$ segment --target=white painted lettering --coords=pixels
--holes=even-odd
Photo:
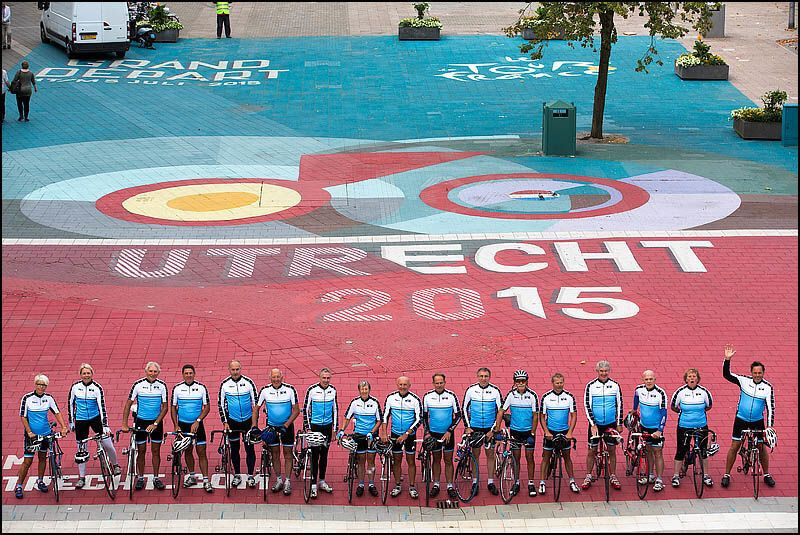
[[[35,77],[57,77],[62,78],[69,77],[73,76],[78,73],[78,68],[72,68],[69,69],[65,68],[44,68],[37,73]],[[65,71],[64,73],[60,73],[59,71]]]
[[[141,263],[147,253],[147,249],[122,249],[114,263],[114,271],[125,277],[134,278],[163,278],[173,276],[181,272],[184,268],[191,252],[189,249],[177,249],[169,250],[166,254],[166,260],[163,266],[159,269],[151,271],[144,271],[141,267]]]
[[[593,253],[583,253],[580,249],[579,243],[573,242],[555,242],[554,244],[562,265],[568,272],[572,271],[583,272],[588,271],[588,267],[585,260],[593,260],[606,259],[614,261],[620,272],[637,272],[642,271],[625,242],[603,242],[607,252]]]
[[[92,68],[87,70],[83,76],[90,78],[117,78],[119,77],[113,73],[126,72],[122,69],[100,68]]]
[[[164,71],[144,70],[133,70],[125,77],[131,79],[146,78],[150,79],[163,77]]]
[[[232,69],[258,69],[270,66],[270,60],[235,60],[232,65]]]
[[[209,256],[226,256],[231,258],[227,270],[226,277],[231,278],[247,278],[253,275],[256,260],[258,256],[265,255],[276,255],[280,253],[280,248],[258,248],[254,249],[210,249],[205,253]]]
[[[648,248],[667,248],[678,263],[683,272],[707,272],[706,268],[692,249],[692,247],[713,248],[713,244],[709,241],[641,241],[640,246]]]
[[[228,61],[223,60],[218,62],[217,64],[208,63],[200,61],[191,61],[188,65],[188,70],[198,70],[200,66],[212,69],[221,70],[228,68]]]
[[[423,244],[419,245],[403,245],[381,246],[381,256],[386,259],[408,268],[419,273],[428,274],[463,274],[467,272],[466,266],[424,266],[420,267],[408,266],[408,262],[463,262],[464,258],[463,255],[416,255],[410,256],[406,253],[421,251],[461,251],[461,244],[438,244],[426,245]]]
[[[501,265],[496,260],[496,256],[500,251],[509,250],[515,250],[534,255],[541,255],[546,254],[544,250],[536,245],[525,243],[502,243],[486,245],[481,247],[476,251],[474,260],[477,265],[489,271],[504,273],[521,273],[541,270],[548,266],[547,262],[537,263],[529,263],[518,266]]]
[[[367,252],[360,249],[344,247],[322,247],[318,248],[295,248],[289,269],[288,276],[309,276],[314,267],[345,275],[370,275],[370,273],[346,267],[340,264],[355,262],[361,260],[367,256]],[[320,257],[320,255],[338,255],[333,257]]]

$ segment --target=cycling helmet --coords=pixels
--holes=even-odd
[[[262,440],[262,434],[261,430],[256,427],[254,427],[244,435],[245,444],[252,445],[259,444]]]
[[[438,440],[431,436],[429,436],[423,439],[422,444],[423,449],[427,451],[431,451],[435,449],[439,444]]]
[[[718,443],[713,443],[708,446],[706,454],[706,457],[711,457],[715,455],[720,449],[720,447]]]
[[[764,441],[772,450],[777,444],[778,439],[777,434],[774,429],[770,428],[766,428],[764,432]]]
[[[309,447],[324,447],[326,444],[326,438],[324,434],[316,431],[313,431],[306,434],[306,441]]]
[[[75,455],[75,463],[78,464],[82,464],[88,462],[90,455],[88,451],[77,451]]]
[[[181,435],[179,433],[176,437],[172,445],[172,449],[173,453],[178,453],[183,451],[187,449],[191,445],[192,441],[192,437]]]
[[[514,373],[513,377],[514,381],[521,379],[528,380],[528,374],[525,370],[519,369],[514,372]]]
[[[630,412],[625,417],[623,421],[623,425],[630,430],[638,423],[638,418],[636,413]]]
[[[355,452],[357,448],[357,444],[355,440],[351,437],[347,436],[343,436],[339,441],[340,445],[344,448],[351,452]]]

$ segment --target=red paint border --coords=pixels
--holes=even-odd
[[[551,219],[573,219],[593,217],[624,212],[638,208],[645,204],[650,198],[649,192],[637,186],[615,180],[576,175],[545,173],[511,173],[509,174],[494,174],[473,176],[447,181],[428,187],[420,193],[420,199],[429,206],[443,211],[473,216],[506,219],[542,220]],[[492,180],[502,180],[516,178],[548,178],[569,181],[588,182],[605,186],[618,190],[622,195],[622,200],[614,205],[584,212],[549,214],[527,214],[492,212],[479,210],[454,203],[448,197],[448,193],[452,190],[463,185]]]
[[[114,218],[136,223],[181,226],[230,226],[289,219],[307,214],[329,203],[330,199],[329,193],[322,189],[318,185],[285,180],[271,179],[247,178],[226,179],[220,178],[209,178],[205,179],[191,179],[156,183],[122,189],[106,195],[96,201],[95,206],[102,213]],[[222,183],[250,183],[276,185],[297,191],[302,196],[299,204],[291,208],[270,214],[233,220],[189,221],[177,221],[146,216],[131,213],[122,206],[123,202],[133,196],[140,194],[165,188],[190,185],[215,184]],[[313,205],[307,204],[311,200],[321,201]]]

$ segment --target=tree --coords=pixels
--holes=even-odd
[[[719,8],[718,3],[698,2],[541,2],[535,11],[530,15],[532,3],[528,3],[520,12],[520,18],[514,25],[503,29],[508,37],[516,37],[525,28],[533,28],[535,37],[519,47],[522,53],[532,52],[530,57],[535,60],[543,58],[543,49],[550,36],[562,34],[572,48],[577,41],[584,48],[588,47],[597,52],[595,45],[595,29],[599,21],[600,49],[598,78],[594,95],[591,138],[602,139],[603,120],[611,50],[618,37],[613,17],[619,16],[625,19],[638,11],[638,15],[648,17],[644,25],[648,30],[652,40],[643,55],[637,62],[636,71],[648,73],[647,67],[655,60],[657,65],[663,65],[655,45],[655,37],[678,38],[684,36],[693,29],[703,34],[709,31],[711,11]]]

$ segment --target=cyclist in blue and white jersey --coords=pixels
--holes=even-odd
[[[134,411],[134,428],[146,429],[146,432],[136,431],[135,438],[138,452],[137,461],[137,472],[139,476],[135,484],[135,490],[142,490],[145,484],[144,477],[144,469],[148,432],[151,445],[151,459],[153,471],[153,486],[158,490],[163,490],[165,486],[158,476],[160,465],[160,449],[163,438],[163,420],[168,410],[168,388],[164,381],[157,378],[160,373],[160,365],[152,361],[147,363],[145,367],[146,377],[138,380],[133,384],[123,410],[122,428],[125,432],[129,431],[128,418],[135,401],[137,407]]]
[[[570,489],[575,493],[579,493],[579,489],[574,479],[573,465],[571,455],[572,436],[577,420],[576,400],[569,391],[564,390],[565,379],[562,373],[555,373],[551,378],[552,389],[543,395],[541,400],[540,421],[544,434],[542,462],[540,468],[540,475],[539,494],[543,495],[546,490],[545,481],[549,468],[552,452],[555,448],[554,435],[559,433],[565,435],[567,442],[561,451],[565,469],[569,478]]]
[[[196,485],[198,480],[194,465],[193,449],[196,447],[202,482],[204,490],[208,493],[214,492],[209,478],[208,463],[206,448],[207,438],[203,422],[210,411],[210,399],[207,389],[204,384],[195,380],[196,371],[193,365],[187,364],[182,367],[183,382],[177,384],[173,387],[171,399],[171,418],[175,429],[185,433],[191,433],[195,435],[194,443],[189,445],[184,451],[185,462],[188,473],[184,481],[184,487],[190,487]]]
[[[494,427],[499,430],[505,414],[510,410],[510,420],[506,421],[511,437],[515,441],[512,446],[512,454],[518,469],[517,474],[521,471],[521,448],[515,444],[521,444],[525,451],[528,479],[528,491],[530,497],[535,497],[537,493],[535,482],[535,463],[534,454],[536,434],[539,421],[539,402],[537,394],[528,387],[528,373],[524,370],[516,370],[513,375],[514,386],[507,394],[501,411],[498,411]],[[515,495],[519,492],[520,483],[518,478],[512,487],[511,493]]]
[[[351,401],[346,411],[343,423],[337,435],[337,439],[342,437],[351,420],[355,420],[353,437],[356,443],[357,465],[357,470],[359,481],[356,491],[356,496],[362,496],[364,492],[365,478],[369,480],[369,491],[372,496],[378,496],[378,491],[374,483],[375,461],[376,451],[373,444],[373,438],[377,435],[381,422],[381,410],[378,400],[370,395],[371,387],[369,381],[363,380],[358,383],[359,395]]]
[[[328,493],[332,493],[333,489],[325,480],[326,475],[329,449],[331,440],[338,430],[338,408],[337,391],[331,384],[332,372],[327,368],[321,368],[319,375],[319,382],[309,387],[306,393],[304,405],[304,422],[306,429],[322,433],[326,439],[325,446],[311,448],[311,486],[310,497],[316,498],[318,488]]]
[[[704,387],[700,385],[700,374],[696,368],[688,368],[683,376],[685,385],[676,390],[671,399],[670,409],[679,414],[676,433],[677,443],[677,448],[675,456],[674,471],[671,483],[673,487],[679,487],[680,483],[679,473],[688,448],[686,444],[686,437],[688,430],[698,428],[703,430],[700,434],[700,452],[705,456],[707,446],[708,434],[707,413],[712,407],[713,401],[711,393]],[[709,488],[714,484],[710,474],[705,473],[703,481]]]
[[[75,430],[79,451],[87,452],[87,445],[84,441],[88,438],[90,428],[97,434],[104,434],[110,436],[101,440],[101,444],[112,465],[114,475],[120,475],[121,471],[111,436],[111,431],[108,421],[104,393],[102,387],[93,380],[93,367],[87,363],[80,364],[79,373],[81,379],[72,385],[68,397],[68,416],[70,424],[70,428]],[[78,463],[79,478],[74,487],[79,489],[85,487],[86,461]],[[76,462],[80,460],[76,455]]]
[[[266,417],[266,425],[278,428],[278,433],[267,433],[261,436],[272,437],[267,445],[271,447],[273,466],[276,473],[276,481],[271,490],[275,493],[281,491],[287,496],[291,494],[291,487],[290,476],[292,472],[292,449],[294,445],[295,430],[293,423],[300,413],[299,402],[296,390],[291,384],[283,382],[283,372],[277,368],[273,368],[270,372],[270,383],[261,389],[257,404],[259,408],[263,407]],[[285,481],[282,478],[282,469],[280,461],[281,449],[283,453],[283,469],[286,475]]]
[[[454,431],[461,419],[461,411],[457,396],[454,392],[446,389],[446,378],[444,373],[436,372],[432,378],[434,389],[425,394],[422,401],[423,409],[423,425],[426,435],[442,441],[435,446],[432,453],[432,474],[433,484],[431,490],[431,497],[437,496],[440,490],[441,464],[442,456],[444,456],[444,468],[448,495],[452,498],[458,497],[453,482],[454,469],[453,464],[453,453],[455,446]]]
[[[381,428],[381,438],[382,442],[387,442],[387,435],[391,437],[393,457],[392,469],[395,482],[395,486],[391,492],[392,497],[397,497],[401,492],[402,455],[405,451],[409,480],[409,495],[414,499],[418,498],[419,494],[416,488],[416,466],[415,461],[416,431],[422,421],[422,403],[418,396],[410,391],[411,381],[407,376],[401,376],[396,380],[397,390],[388,395],[385,401],[383,417],[383,424]],[[391,417],[391,427],[388,429],[388,422]]]
[[[589,442],[589,447],[587,451],[587,474],[581,486],[584,490],[589,488],[593,480],[592,474],[595,462],[595,453],[599,443],[599,439],[592,439],[593,436],[600,436],[608,430],[615,430],[621,433],[623,416],[623,401],[620,387],[617,382],[609,378],[611,366],[607,360],[600,360],[596,366],[597,378],[586,384],[584,401],[586,413],[590,425],[588,430]],[[616,489],[620,489],[621,485],[616,475],[616,440],[609,438],[605,438],[609,453],[610,484]]]
[[[15,491],[15,498],[23,499],[23,484],[34,456],[33,444],[37,436],[51,435],[51,428],[48,419],[48,411],[53,413],[60,427],[61,436],[66,436],[68,428],[59,410],[55,400],[46,390],[49,383],[48,377],[42,373],[34,377],[35,389],[22,397],[20,408],[20,417],[24,430],[23,446],[24,450],[24,459],[19,469]],[[50,445],[49,440],[44,440],[41,444],[38,451],[38,459],[36,489],[44,493],[48,491],[48,487],[43,480],[47,459],[47,455]]]
[[[495,455],[491,448],[497,413],[502,410],[503,398],[499,388],[490,382],[491,372],[487,367],[478,368],[477,375],[478,381],[467,388],[462,406],[462,412],[466,428],[464,433],[480,432],[486,436],[482,442],[485,447],[489,491],[494,495],[500,494],[493,480],[496,462]],[[472,449],[477,461],[480,457],[480,442]]]
[[[663,435],[667,417],[667,394],[663,389],[656,385],[654,370],[645,370],[642,374],[643,383],[637,386],[634,392],[633,403],[633,412],[637,414],[640,422],[641,431],[651,435],[646,441],[646,452],[651,472],[648,479],[653,485],[653,491],[660,492],[664,487],[662,478],[664,466],[663,451],[664,440]]]
[[[254,446],[244,439],[246,433],[257,426],[258,411],[256,405],[256,384],[248,377],[241,374],[242,365],[238,360],[232,360],[229,364],[228,368],[230,375],[220,384],[218,399],[218,406],[222,423],[225,430],[231,431],[229,438],[231,453],[231,458],[235,473],[231,481],[232,487],[237,487],[242,483],[239,440],[244,442],[247,472],[247,487],[253,488],[257,485],[254,476],[256,457]]]
[[[760,430],[765,430],[764,413],[766,411],[766,429],[772,429],[774,422],[774,412],[775,406],[773,386],[764,379],[765,366],[759,361],[751,362],[751,376],[736,375],[730,372],[730,360],[736,352],[729,343],[724,349],[723,377],[738,386],[740,390],[740,395],[733,427],[732,441],[727,454],[725,472],[721,481],[722,487],[728,487],[730,483],[730,472],[735,462],[737,453],[741,445],[741,433],[743,429]],[[775,486],[775,481],[769,472],[769,458],[767,449],[761,439],[759,443],[760,461],[764,471],[764,482],[771,487]]]

